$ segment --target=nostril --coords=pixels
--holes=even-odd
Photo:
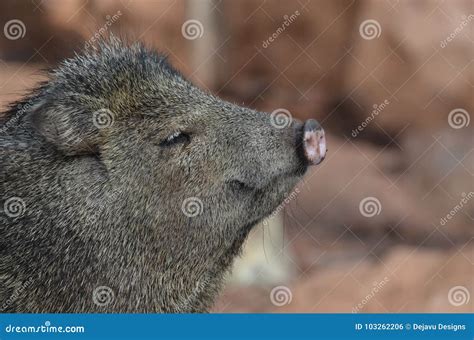
[[[303,128],[303,149],[306,160],[310,165],[315,165],[320,163],[325,157],[327,149],[326,144],[325,134],[323,129],[319,123],[315,119],[311,119],[306,121]]]

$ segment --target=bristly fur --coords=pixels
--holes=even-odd
[[[307,167],[296,151],[302,125],[296,122],[283,129],[274,128],[267,114],[240,107],[221,100],[195,87],[168,63],[165,57],[137,44],[128,47],[115,37],[62,63],[49,78],[22,100],[14,104],[8,112],[8,118],[0,127],[1,188],[0,241],[0,312],[204,312],[210,308],[221,286],[221,282],[252,226],[272,212],[302,176]]]

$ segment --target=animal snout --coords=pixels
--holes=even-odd
[[[326,154],[327,149],[327,145],[324,131],[320,124],[314,119],[310,119],[303,123],[301,138],[302,138],[301,145],[303,158],[308,165],[317,165],[321,163],[324,159]]]

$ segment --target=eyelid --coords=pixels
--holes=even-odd
[[[160,142],[160,146],[164,147],[168,147],[179,144],[188,143],[190,140],[190,136],[188,133],[180,131],[176,131],[170,135]]]
[[[166,138],[166,141],[170,142],[170,141],[179,136],[183,133],[179,131],[177,131],[173,133]]]

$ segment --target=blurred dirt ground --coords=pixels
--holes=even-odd
[[[273,287],[261,287],[253,286],[228,288],[214,309],[217,312],[330,312],[356,312],[356,306],[361,305],[357,312],[473,312],[470,303],[457,306],[452,305],[447,298],[450,289],[459,285],[472,282],[472,273],[473,249],[469,247],[453,250],[437,250],[404,246],[395,246],[379,259],[376,255],[357,250],[358,246],[347,241],[345,251],[329,250],[325,251],[317,257],[319,264],[309,268],[292,283],[288,286],[293,294],[291,302],[282,306],[275,306],[269,298]],[[381,287],[378,292],[370,293],[385,280],[386,284]],[[298,258],[297,263],[303,265],[303,261],[308,260],[309,256],[300,263]]]
[[[182,0],[136,1],[49,0],[40,2],[3,1],[0,5],[1,26],[11,19],[21,19],[27,30],[23,38],[12,40],[0,35],[0,105],[4,108],[43,78],[39,69],[52,67],[63,57],[73,55],[120,10],[120,16],[106,31],[142,41],[168,54],[173,64],[198,84],[229,100],[268,112],[284,107],[295,118],[317,118],[327,130],[329,150],[327,159],[307,175],[296,198],[285,204],[285,238],[280,252],[291,264],[292,274],[289,280],[271,285],[230,283],[215,306],[214,312],[474,312],[474,306],[474,167],[473,99],[474,77],[474,2],[467,0],[439,1],[432,0],[410,1],[307,1],[215,1],[211,9],[219,28],[217,33],[205,18],[194,17],[188,2]],[[204,38],[211,33],[218,42],[198,64],[193,56],[200,39],[188,40],[182,34],[182,23],[190,18],[202,21]],[[368,198],[376,198],[375,213],[361,213],[361,203]],[[277,285],[286,288],[283,303],[274,302],[272,291]],[[293,13],[293,19],[271,43],[264,44]],[[362,24],[371,19],[374,34],[364,32]],[[201,69],[212,70],[215,75],[210,80]]]

